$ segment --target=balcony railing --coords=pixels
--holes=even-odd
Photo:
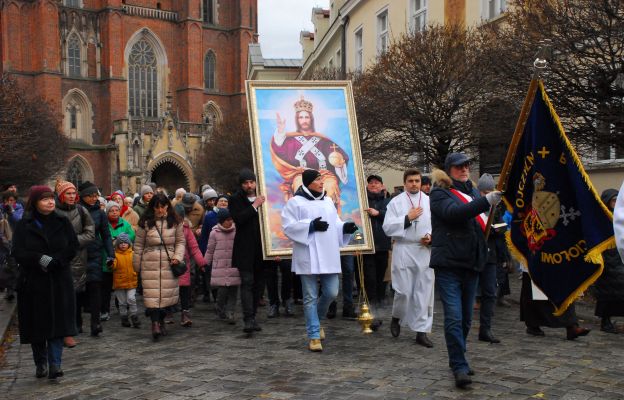
[[[166,11],[158,9],[136,6],[124,4],[122,8],[126,14],[148,18],[158,19],[170,21],[174,21],[174,22],[178,20],[178,13],[170,11]]]

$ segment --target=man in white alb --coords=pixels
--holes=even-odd
[[[413,331],[417,332],[416,343],[429,348],[434,346],[426,334],[431,332],[433,317],[434,293],[434,271],[429,268],[431,235],[431,217],[429,205],[429,197],[420,190],[421,182],[421,173],[417,170],[411,169],[404,172],[404,192],[398,195],[388,204],[383,227],[385,233],[393,239],[394,243],[392,251],[392,286],[395,292],[392,314],[391,332],[394,337],[399,336],[401,326],[405,326]]]

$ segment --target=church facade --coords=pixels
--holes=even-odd
[[[193,175],[193,163],[209,140],[215,125],[227,118],[246,118],[245,87],[249,43],[257,43],[257,0],[0,0],[0,70],[11,75],[27,90],[50,101],[62,116],[63,131],[70,139],[71,156],[63,174],[76,185],[87,180],[94,182],[107,194],[116,189],[133,192],[145,182],[153,181],[169,190],[182,186],[194,191],[198,184]]]

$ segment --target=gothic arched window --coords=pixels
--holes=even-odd
[[[68,181],[73,183],[77,187],[85,181],[84,176],[84,171],[83,167],[77,159],[73,159],[68,167],[67,178]]]
[[[81,42],[75,34],[69,37],[67,48],[68,54],[67,53],[68,68],[68,72],[69,76],[81,76]]]
[[[211,90],[216,89],[216,58],[214,53],[211,49],[206,55],[204,62],[204,80],[205,88]]]
[[[137,117],[158,117],[158,83],[157,62],[156,55],[152,46],[144,38],[133,45],[129,57],[128,81],[129,89],[129,107],[130,115]]]

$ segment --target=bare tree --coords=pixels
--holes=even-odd
[[[204,151],[200,155],[194,166],[195,175],[200,182],[205,182],[224,192],[232,192],[238,189],[238,175],[240,170],[244,168],[253,169],[251,143],[247,118],[244,114],[232,119],[216,127],[210,140],[206,143]]]
[[[542,39],[552,40],[553,54],[545,79],[545,86],[571,139],[578,145],[577,150],[592,149],[597,145],[621,145],[624,141],[624,0],[513,0],[505,23],[500,26],[492,26],[499,40],[498,54],[493,53],[497,61],[496,68],[501,74],[500,87],[507,96],[521,97],[526,91],[531,72],[530,67]]]
[[[42,99],[31,96],[12,79],[4,74],[0,79],[0,182],[13,182],[24,188],[31,185],[44,182],[57,173],[63,168],[68,154],[68,140],[61,130],[60,117],[53,109],[51,105]]]
[[[480,30],[466,29],[462,26],[446,25],[442,26],[429,26],[425,31],[406,34],[391,45],[387,52],[380,56],[377,63],[355,79],[355,95],[358,120],[365,158],[390,167],[401,168],[416,165],[442,165],[448,152],[470,152],[476,155],[479,135],[477,122],[492,99],[492,87],[496,83],[489,78],[491,56],[485,56],[495,44],[492,35]]]

